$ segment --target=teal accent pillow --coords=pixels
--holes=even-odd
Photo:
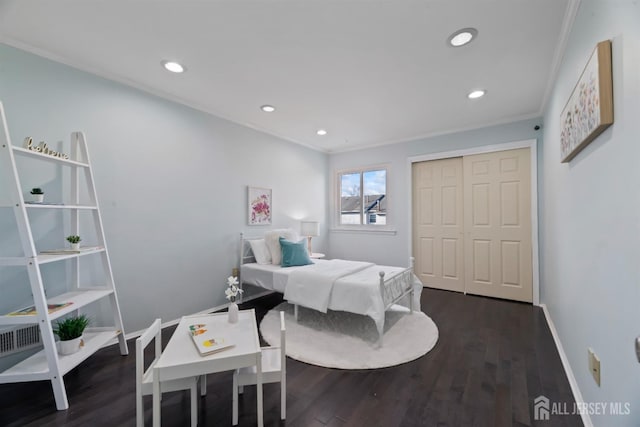
[[[279,240],[282,252],[282,257],[281,266],[284,267],[309,265],[313,263],[309,257],[306,245],[306,239],[301,240],[298,242],[292,242],[280,237]]]

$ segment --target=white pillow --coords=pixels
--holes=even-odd
[[[269,250],[266,245],[265,239],[257,239],[255,240],[249,240],[250,245],[257,264],[271,264],[272,259]]]
[[[298,241],[299,239],[298,233],[292,229],[276,229],[265,233],[264,239],[267,247],[271,255],[271,263],[275,265],[280,265],[282,256],[281,248],[279,238],[282,237],[290,241]]]

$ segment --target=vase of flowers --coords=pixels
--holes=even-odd
[[[229,323],[237,323],[238,319],[238,306],[236,302],[238,295],[243,293],[243,290],[239,288],[239,283],[238,278],[230,275],[227,279],[228,288],[225,291],[226,298],[231,301],[228,310],[228,319]]]

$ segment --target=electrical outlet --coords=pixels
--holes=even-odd
[[[601,373],[600,360],[591,348],[588,348],[588,353],[589,369],[597,385],[600,386],[601,382]]]

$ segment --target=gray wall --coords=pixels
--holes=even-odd
[[[388,166],[387,190],[388,194],[388,227],[395,230],[396,234],[376,234],[355,231],[351,232],[333,231],[330,237],[330,253],[333,258],[356,259],[390,265],[408,265],[411,238],[408,211],[411,207],[410,185],[411,181],[409,158],[427,154],[540,138],[541,131],[535,131],[533,126],[541,124],[541,119],[531,119],[503,125],[456,133],[370,149],[334,154],[330,156],[331,180],[331,198],[333,203],[333,195],[337,193],[337,184],[333,181],[337,171],[353,168],[384,164]],[[331,216],[334,226],[336,221]]]
[[[126,331],[143,329],[157,316],[166,321],[223,304],[226,278],[237,264],[240,231],[259,236],[268,228],[291,226],[299,230],[301,219],[310,218],[326,223],[327,178],[328,160],[326,155],[145,93],[0,44],[0,100],[4,105],[12,142],[19,146],[27,135],[57,146],[73,131],[83,130],[87,137],[105,229]],[[273,227],[247,227],[247,185],[273,188]],[[21,162],[24,191],[36,186],[43,186],[49,197],[59,197],[64,175],[59,168],[44,168],[41,162]],[[0,312],[20,308],[29,297],[28,285],[17,270],[4,268],[0,272]],[[35,218],[42,246],[58,247],[64,244],[59,214],[43,214]],[[0,254],[16,253],[13,216],[9,209],[0,209]],[[326,228],[323,235],[314,239],[314,249],[326,250]],[[61,282],[65,280],[64,268],[54,267],[51,273]],[[60,287],[51,282],[50,294],[62,292]]]
[[[633,340],[640,332],[640,170],[638,166],[640,157],[640,8],[638,2],[583,0],[577,15],[559,74],[545,113],[543,155],[541,219],[541,299],[548,307],[585,402],[632,402],[632,414],[627,416],[591,416],[595,426],[640,426],[640,368],[633,351]],[[615,123],[589,145],[568,164],[560,164],[559,119],[562,110],[595,45],[605,39],[612,39]],[[601,360],[602,384],[599,388],[591,377],[587,362],[587,347],[593,348]]]
[[[14,144],[27,135],[53,142],[67,140],[71,130],[83,130],[87,135],[126,329],[132,331],[145,327],[156,315],[168,320],[224,303],[224,280],[236,262],[237,232],[260,230],[246,226],[246,184],[270,187],[274,190],[275,226],[299,226],[299,220],[310,216],[323,222],[323,236],[314,239],[314,248],[336,258],[360,259],[404,266],[411,251],[407,210],[410,206],[408,158],[417,155],[537,138],[539,151],[541,299],[548,307],[585,402],[633,402],[631,416],[592,416],[595,425],[628,426],[640,424],[640,365],[634,360],[632,341],[640,332],[640,238],[640,170],[637,166],[640,153],[640,7],[633,1],[582,1],[559,75],[545,112],[543,132],[532,129],[540,120],[530,120],[388,146],[327,156],[145,93],[0,45],[0,99],[4,104]],[[558,117],[588,57],[598,40],[613,39],[615,124],[568,164],[560,164]],[[326,234],[331,223],[327,201],[336,170],[382,164],[389,165],[389,221],[396,234],[337,233]],[[3,268],[0,272],[0,310],[11,310],[25,296],[16,288],[18,274]],[[25,189],[40,183],[54,194],[61,178],[59,171],[26,166]],[[14,251],[11,219],[0,211],[0,254]],[[602,360],[602,387],[596,387],[587,370],[587,347],[592,347]],[[50,225],[55,218],[42,217],[36,225],[50,242],[63,234]],[[65,271],[51,271],[52,276],[64,279]]]

